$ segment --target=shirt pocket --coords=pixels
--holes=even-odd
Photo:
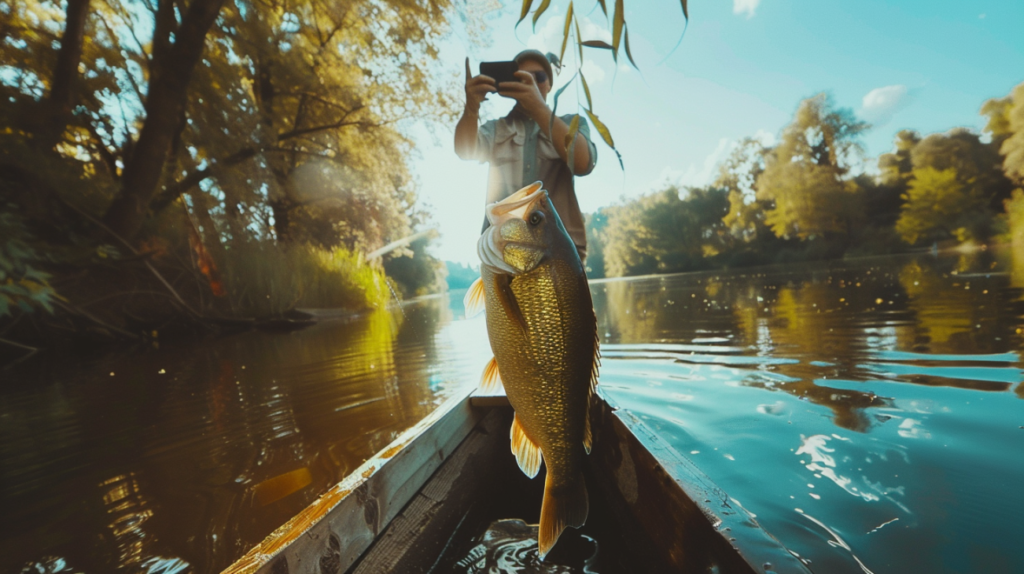
[[[493,148],[492,160],[494,164],[501,165],[518,161],[522,158],[523,142],[524,138],[513,128],[507,125],[503,122],[499,122],[499,126],[496,130]]]

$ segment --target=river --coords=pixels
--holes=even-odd
[[[1016,545],[1024,533],[1018,517],[1024,514],[1024,394],[1020,356],[1024,343],[1024,261],[984,251],[962,254],[924,255],[592,282],[604,355],[599,388],[607,398],[641,417],[817,573],[1024,572],[1024,555]],[[483,318],[463,319],[459,292],[285,334],[255,332],[98,357],[43,356],[0,374],[0,572],[91,572],[216,573],[459,388],[476,382],[489,353]]]

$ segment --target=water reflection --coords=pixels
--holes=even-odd
[[[332,322],[289,334],[252,333],[134,356],[105,357],[88,363],[35,362],[14,373],[0,389],[0,503],[5,513],[0,540],[0,572],[217,572],[433,409],[456,378],[443,366],[451,345],[440,335],[448,314],[446,301],[428,300],[406,307],[404,315],[381,310],[348,322]]]
[[[893,258],[608,282],[593,284],[605,359],[601,382],[604,394],[631,410],[694,462],[816,571],[838,573],[1024,571],[1024,559],[1015,550],[1021,531],[1016,525],[1024,503],[1013,485],[1024,482],[1024,459],[1010,454],[1020,451],[1024,304],[1024,257],[1012,253],[978,252],[967,254]]]

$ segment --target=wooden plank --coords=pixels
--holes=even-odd
[[[595,467],[594,477],[605,496],[619,501],[618,508],[643,531],[638,533],[624,527],[625,534],[638,538],[637,544],[652,544],[673,569],[680,571],[701,571],[715,567],[724,572],[764,572],[770,563],[772,572],[783,573],[809,574],[807,567],[761,527],[746,511],[732,503],[727,495],[690,461],[675,450],[634,415],[625,410],[616,410],[600,397],[592,406],[591,414],[595,437],[591,462]]]
[[[481,410],[471,408],[468,390],[453,397],[382,450],[225,570],[223,574],[319,574],[344,572],[359,558],[444,461],[458,446],[483,416]]]
[[[491,409],[488,414],[381,536],[378,540],[350,572],[354,574],[385,574],[389,573],[420,574],[428,572],[438,561],[448,546],[461,538],[460,525],[475,522],[467,519],[477,507],[487,504],[486,497],[493,494],[494,484],[500,481],[499,469],[508,470],[497,461],[498,456],[509,456],[507,430],[511,422],[511,409]]]

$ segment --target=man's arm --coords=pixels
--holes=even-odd
[[[487,93],[497,92],[493,79],[483,75],[472,77],[468,57],[465,66],[467,79],[465,84],[466,102],[463,113],[456,126],[454,144],[456,154],[463,159],[473,159],[477,157],[477,141],[480,103],[486,99]]]
[[[532,74],[524,71],[519,71],[514,74],[521,82],[503,82],[500,87],[503,95],[507,95],[517,100],[527,114],[537,123],[544,134],[549,136],[562,161],[569,165],[568,151],[565,145],[565,139],[568,134],[569,126],[560,118],[556,116],[551,122],[552,112],[545,102],[541,97]],[[574,175],[586,175],[592,170],[590,148],[588,141],[579,131],[575,138],[573,162],[571,166]]]

